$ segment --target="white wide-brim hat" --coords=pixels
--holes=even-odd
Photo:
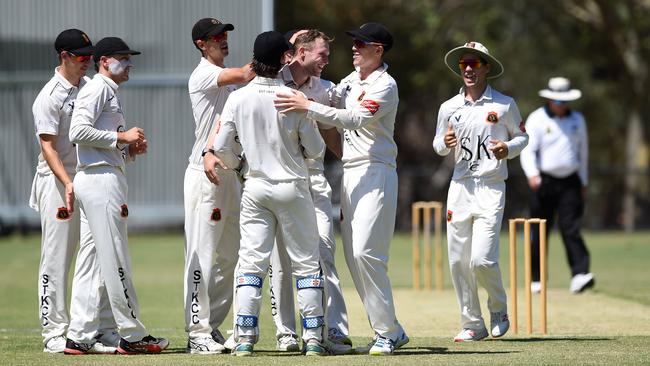
[[[548,85],[548,89],[543,89],[539,91],[539,95],[544,98],[552,100],[563,101],[573,101],[581,98],[582,94],[580,90],[576,89],[571,89],[570,80],[566,78],[562,77],[553,77],[549,79]]]
[[[459,76],[462,77],[461,71],[458,65],[461,56],[467,53],[471,53],[480,57],[491,65],[491,70],[487,75],[487,79],[496,78],[502,75],[504,71],[503,66],[500,61],[491,55],[485,46],[478,42],[468,42],[462,46],[454,48],[445,55],[445,62],[449,69]]]

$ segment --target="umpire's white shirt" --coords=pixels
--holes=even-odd
[[[257,76],[246,86],[233,92],[226,103],[222,112],[220,130],[215,139],[214,148],[230,168],[239,164],[237,153],[232,151],[231,140],[240,141],[249,167],[245,173],[245,178],[259,178],[280,181],[307,179],[309,174],[304,158],[316,158],[323,153],[325,146],[314,122],[306,118],[303,113],[290,112],[285,114],[281,113],[275,108],[274,101],[277,92],[290,93],[282,79],[265,78]]]
[[[229,85],[221,87],[217,83],[220,73],[225,69],[209,62],[206,58],[202,57],[200,62],[194,70],[191,75],[188,82],[188,87],[195,124],[195,142],[189,160],[190,165],[198,166],[203,171],[203,159],[201,154],[206,145],[213,125],[219,117],[221,112],[228,97],[234,87]]]
[[[571,110],[569,115],[561,117],[551,115],[544,106],[531,113],[526,122],[526,128],[530,138],[528,146],[522,151],[520,160],[524,171],[527,177],[538,176],[542,172],[557,178],[564,178],[574,173],[578,172],[583,185],[586,186],[588,182],[588,141],[585,120],[581,113]]]
[[[113,80],[101,74],[97,73],[78,94],[69,133],[70,141],[77,144],[78,171],[84,170],[89,167],[104,166],[111,166],[116,167],[124,171],[125,160],[128,155],[128,145],[117,143],[117,133],[125,131],[125,122],[120,102],[116,94],[118,86]]]
[[[339,109],[318,103],[311,103],[306,116],[321,123],[343,129],[343,153],[342,160],[346,168],[358,166],[366,166],[373,163],[380,163],[396,168],[397,146],[393,138],[395,121],[399,99],[397,85],[394,79],[387,73],[388,65],[383,64],[362,81],[358,72],[354,71],[341,81],[336,87],[335,104]]]
[[[444,156],[450,153],[452,149],[445,147],[444,137],[450,123],[454,129],[458,143],[454,150],[455,156],[455,165],[452,180],[460,180],[466,178],[481,178],[487,182],[503,181],[508,178],[507,164],[506,160],[497,160],[489,149],[492,145],[489,140],[496,139],[505,142],[508,147],[508,154],[507,159],[511,159],[519,155],[528,142],[528,136],[525,131],[524,124],[517,106],[513,98],[502,94],[488,86],[482,96],[474,103],[465,99],[465,93],[462,87],[460,93],[448,100],[440,107],[433,147],[437,153]]]
[[[69,135],[70,124],[75,106],[75,101],[80,89],[91,79],[86,76],[82,77],[78,87],[70,83],[59,71],[59,67],[57,67],[52,78],[45,85],[38,95],[33,104],[32,109],[34,117],[34,122],[35,132],[37,137],[43,134],[58,136],[55,148],[66,171],[70,175],[74,175],[76,170],[77,160],[77,156],[75,146],[70,142]],[[42,152],[38,156],[37,172],[41,174],[52,174],[51,170],[44,158]]]

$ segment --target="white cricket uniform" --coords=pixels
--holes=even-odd
[[[477,282],[486,289],[488,296],[488,307],[490,312],[507,312],[507,303],[499,266],[499,236],[505,201],[505,180],[508,176],[506,159],[497,160],[489,149],[491,145],[489,141],[493,139],[504,141],[508,147],[508,160],[516,157],[527,144],[528,139],[518,107],[513,99],[498,92],[488,85],[484,93],[475,103],[465,100],[464,88],[457,95],[441,105],[439,112],[433,147],[438,154],[445,156],[452,151],[444,145],[444,136],[450,123],[456,134],[458,144],[454,149],[455,166],[447,200],[447,229],[449,261],[452,279],[460,307],[462,329],[480,330],[485,328],[478,297]]]
[[[310,192],[315,206],[318,230],[320,241],[320,258],[325,280],[326,310],[326,323],[329,329],[336,329],[345,336],[349,335],[347,312],[340,284],[340,280],[335,265],[335,252],[336,246],[332,219],[331,188],[324,174],[324,150],[322,155],[315,159],[306,159],[309,170]],[[296,335],[296,329],[291,269],[291,263],[279,235],[277,244],[272,253],[269,271],[269,280],[271,296],[271,309],[276,328],[276,334],[278,338],[286,334]],[[285,66],[281,69],[279,76],[287,87],[301,91],[310,99],[322,104],[330,105],[329,91],[334,86],[331,82],[315,77],[310,77],[299,89],[295,82],[289,68]]]
[[[241,185],[235,172],[230,170],[219,170],[220,183],[217,187],[209,181],[204,172],[202,152],[205,148],[214,124],[217,123],[224,105],[233,87],[217,85],[219,76],[224,69],[209,62],[204,56],[190,76],[188,87],[195,125],[195,141],[184,176],[185,242],[184,292],[184,301],[186,330],[190,337],[210,337],[211,332],[221,325],[232,304],[234,272],[239,246],[239,208],[241,196]]]
[[[66,209],[65,187],[55,176],[41,153],[38,157],[38,163],[31,190],[29,205],[40,213],[42,234],[38,282],[39,315],[44,343],[57,336],[65,336],[69,321],[67,302],[67,291],[68,275],[76,245],[79,240],[79,210],[75,210],[70,216]],[[86,76],[81,79],[78,87],[73,85],[59,73],[59,68],[57,67],[52,78],[44,86],[35,100],[32,108],[34,119],[35,133],[40,144],[39,135],[49,135],[58,136],[55,148],[64,167],[70,178],[74,178],[77,161],[75,148],[68,138],[70,122],[78,92],[90,79]]]
[[[117,133],[126,130],[125,122],[117,92],[118,86],[112,79],[98,73],[79,93],[72,119],[69,135],[71,141],[77,145],[78,164],[74,184],[81,214],[81,231],[83,239],[79,250],[87,253],[86,262],[77,264],[77,271],[87,271],[81,275],[76,273],[73,288],[71,308],[71,321],[67,337],[79,343],[92,343],[97,335],[97,326],[102,298],[108,298],[114,319],[118,327],[120,336],[130,342],[138,341],[148,334],[139,317],[139,306],[132,280],[131,261],[128,249],[127,227],[128,207],[126,177],[124,173],[126,160],[134,160],[128,154],[128,145],[117,143]]]
[[[230,167],[239,163],[236,154],[232,154],[230,141],[239,139],[248,164],[242,197],[240,223],[241,239],[237,266],[235,319],[237,336],[251,336],[256,342],[259,332],[257,324],[260,308],[262,282],[267,273],[276,235],[281,233],[284,244],[292,263],[292,272],[298,279],[298,302],[303,322],[303,339],[323,339],[322,331],[324,323],[322,297],[323,280],[320,276],[319,253],[319,242],[314,205],[309,192],[308,171],[304,158],[316,158],[323,154],[324,143],[314,122],[299,113],[280,114],[274,107],[275,92],[288,91],[281,79],[256,77],[250,84],[230,94],[221,117],[221,129],[215,140],[214,149]]]
[[[571,109],[570,114],[561,118],[549,116],[544,107],[540,107],[530,114],[526,122],[526,129],[530,138],[528,145],[522,152],[520,160],[523,169],[527,177],[539,176],[543,172],[557,178],[565,178],[577,172],[584,187],[588,184],[588,143],[585,119],[580,112]]]
[[[399,99],[396,81],[387,73],[388,65],[383,64],[362,81],[358,72],[354,71],[340,82],[337,88],[336,99],[340,98],[339,109],[312,102],[306,115],[320,123],[337,127],[342,130],[343,148],[343,178],[341,199],[342,219],[342,238],[346,260],[356,287],[366,310],[372,329],[382,337],[397,340],[405,332],[396,318],[391,286],[387,271],[390,244],[394,231],[397,201],[396,144],[393,138],[395,121]]]

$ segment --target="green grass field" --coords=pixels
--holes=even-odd
[[[375,358],[365,355],[356,355],[309,359],[296,354],[281,354],[274,351],[274,332],[267,304],[261,316],[262,341],[256,346],[256,358],[240,359],[226,355],[196,356],[183,353],[186,340],[184,330],[182,295],[183,242],[182,235],[134,235],[130,239],[135,281],[144,323],[154,335],[168,337],[171,342],[170,349],[160,356],[70,356],[43,354],[38,323],[36,289],[40,239],[37,235],[25,237],[16,236],[0,240],[0,365],[74,365],[81,364],[104,365],[214,365],[229,364],[264,365],[307,364],[313,365],[388,364],[418,365],[423,364],[465,365],[526,364],[650,364],[650,269],[647,262],[650,257],[650,232],[627,235],[616,233],[587,233],[586,239],[592,254],[592,269],[597,279],[596,288],[582,295],[571,295],[568,290],[570,276],[563,249],[557,235],[550,239],[548,315],[548,335],[526,335],[524,329],[523,290],[519,296],[519,335],[514,335],[512,329],[504,339],[484,341],[472,344],[456,344],[451,340],[458,330],[459,311],[449,280],[448,270],[445,265],[445,289],[442,293],[412,290],[411,244],[409,235],[397,234],[393,240],[389,270],[393,285],[398,318],[411,338],[411,342],[391,357]],[[349,310],[351,334],[356,346],[368,343],[372,334],[360,301],[352,284],[340,249],[337,256]],[[501,268],[508,287],[508,263],[507,238],[502,238]],[[538,330],[538,314],[535,310],[534,327]],[[482,294],[484,312],[486,296]],[[518,276],[523,282],[523,269]]]

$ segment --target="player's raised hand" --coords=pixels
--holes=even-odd
[[[74,186],[72,182],[68,182],[70,183],[65,184],[65,197],[67,210],[71,213],[74,211],[74,200],[75,202]]]
[[[118,132],[118,143],[131,145],[137,142],[142,142],[145,138],[144,130],[138,127],[134,127],[124,132]]]
[[[274,102],[275,106],[281,113],[285,113],[293,111],[306,111],[309,107],[310,101],[306,98],[304,94],[294,90],[290,90],[289,92],[280,92],[276,94],[276,98]]]
[[[144,139],[140,142],[136,142],[133,144],[129,145],[130,153],[132,156],[144,154],[147,152],[148,147],[148,143],[147,139]]]
[[[217,167],[219,167],[225,170],[228,169],[224,163],[216,156],[212,153],[208,153],[204,155],[203,160],[204,168],[204,172],[209,181],[216,185],[219,185],[220,181],[219,177],[216,171]]]
[[[488,149],[493,152],[494,156],[499,160],[506,158],[508,154],[508,146],[503,141],[495,139],[493,139],[489,142],[493,145]]]
[[[444,136],[444,142],[446,147],[448,148],[452,148],[456,146],[457,144],[457,139],[456,134],[451,123],[448,123],[448,128]]]

